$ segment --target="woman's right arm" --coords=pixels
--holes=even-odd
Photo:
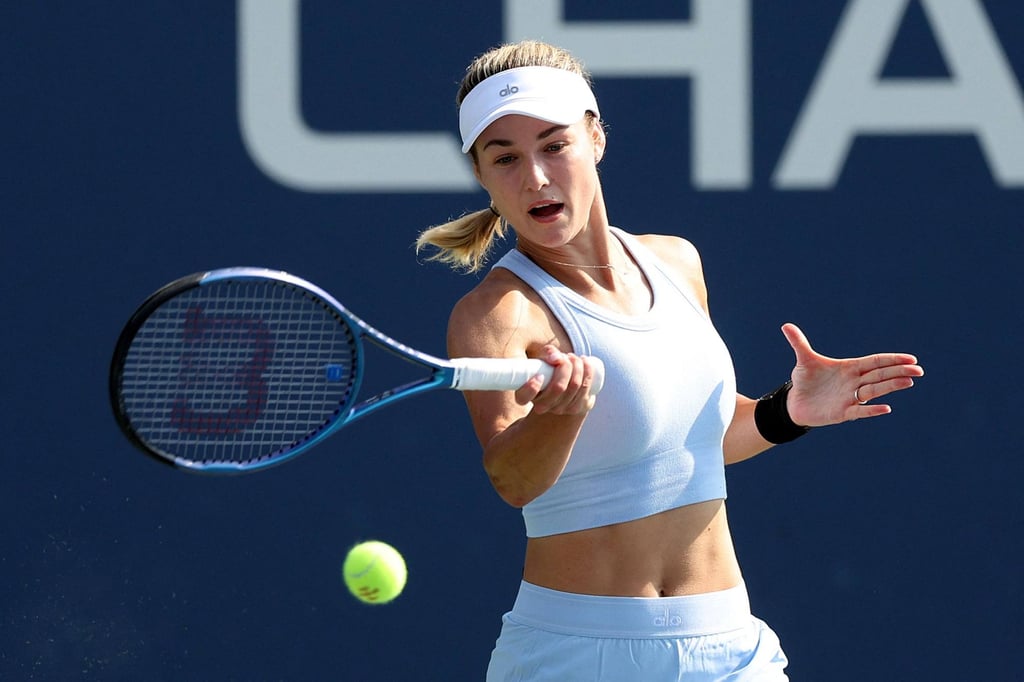
[[[448,351],[450,358],[469,357],[541,358],[556,368],[550,382],[542,391],[540,377],[534,377],[516,391],[466,391],[464,395],[476,434],[483,448],[483,464],[495,490],[510,505],[520,507],[533,500],[553,485],[565,467],[580,429],[595,400],[588,392],[593,378],[593,367],[585,358],[560,351],[543,306],[524,292],[500,285],[502,278],[496,271],[456,305],[450,317],[448,331]]]

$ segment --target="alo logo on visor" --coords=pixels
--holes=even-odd
[[[507,97],[511,95],[515,94],[519,92],[519,87],[512,85],[511,86],[507,86],[498,92],[500,97]]]

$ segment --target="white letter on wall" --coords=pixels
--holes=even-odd
[[[239,117],[242,136],[250,155],[261,170],[279,183],[302,191],[369,192],[464,192],[477,190],[478,186],[455,136],[447,133],[367,133],[341,132],[323,133],[310,129],[302,119],[299,82],[299,0],[238,0]],[[429,158],[429,163],[409,162]]]
[[[979,0],[921,0],[952,78],[947,80],[925,79],[890,79],[883,81],[879,78],[909,0],[851,0],[773,177],[774,186],[784,189],[827,189],[835,185],[855,137],[859,134],[899,135],[904,134],[975,134],[997,182],[1004,186],[1024,186],[1024,112],[1020,89]]]
[[[750,13],[749,0],[692,0],[690,22],[651,21],[647,22],[565,22],[562,0],[505,0],[505,39],[511,41],[536,38],[564,47],[582,59],[595,77],[688,77],[692,79],[693,125],[692,137],[694,185],[703,189],[744,189],[751,185],[751,116]],[[672,103],[652,101],[651,118],[660,117],[660,111],[672,112]]]

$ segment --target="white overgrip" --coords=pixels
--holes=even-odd
[[[554,367],[538,359],[468,358],[458,358],[450,361],[455,369],[452,388],[463,391],[474,390],[516,390],[536,375],[543,375],[545,386],[553,374]],[[590,395],[597,395],[604,386],[604,366],[598,358],[589,358],[594,366],[594,376],[590,391]]]

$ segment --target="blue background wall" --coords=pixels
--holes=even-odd
[[[141,456],[117,433],[106,400],[106,370],[114,340],[133,307],[154,288],[182,274],[243,263],[285,269],[317,282],[382,330],[429,352],[442,354],[446,311],[475,280],[417,260],[410,244],[423,227],[486,204],[482,191],[305,191],[270,178],[252,159],[239,124],[238,6],[227,2],[153,0],[109,3],[7,2],[0,11],[3,138],[0,228],[3,287],[3,473],[0,477],[0,679],[480,680],[500,621],[517,588],[523,546],[521,519],[489,489],[460,395],[424,397],[369,418],[290,465],[252,476],[218,479],[176,473]],[[742,391],[758,395],[783,381],[793,360],[778,325],[797,321],[823,353],[839,356],[895,349],[917,353],[929,374],[914,391],[895,397],[889,418],[832,427],[729,470],[731,521],[755,610],[781,633],[795,680],[1019,680],[1024,637],[1020,425],[1021,184],[996,180],[974,134],[863,135],[856,140],[835,184],[819,190],[779,189],[771,179],[843,15],[845,3],[751,3],[751,174],[743,188],[699,189],[692,178],[691,87],[685,78],[598,77],[596,89],[611,133],[603,174],[612,221],[633,231],[686,235],[703,251],[714,319],[733,352]],[[509,10],[499,2],[347,3],[306,0],[301,7],[301,115],[312,130],[455,131],[454,87],[468,59],[509,36]],[[374,536],[401,548],[412,571],[406,593],[389,607],[365,608],[348,596],[338,576],[346,547]],[[909,1],[880,78],[950,78],[924,3]],[[691,21],[687,2],[569,2],[564,22]],[[1013,0],[945,0],[984,8],[1014,74],[1024,74],[1024,8]],[[432,158],[407,158],[404,163],[430,168]]]

